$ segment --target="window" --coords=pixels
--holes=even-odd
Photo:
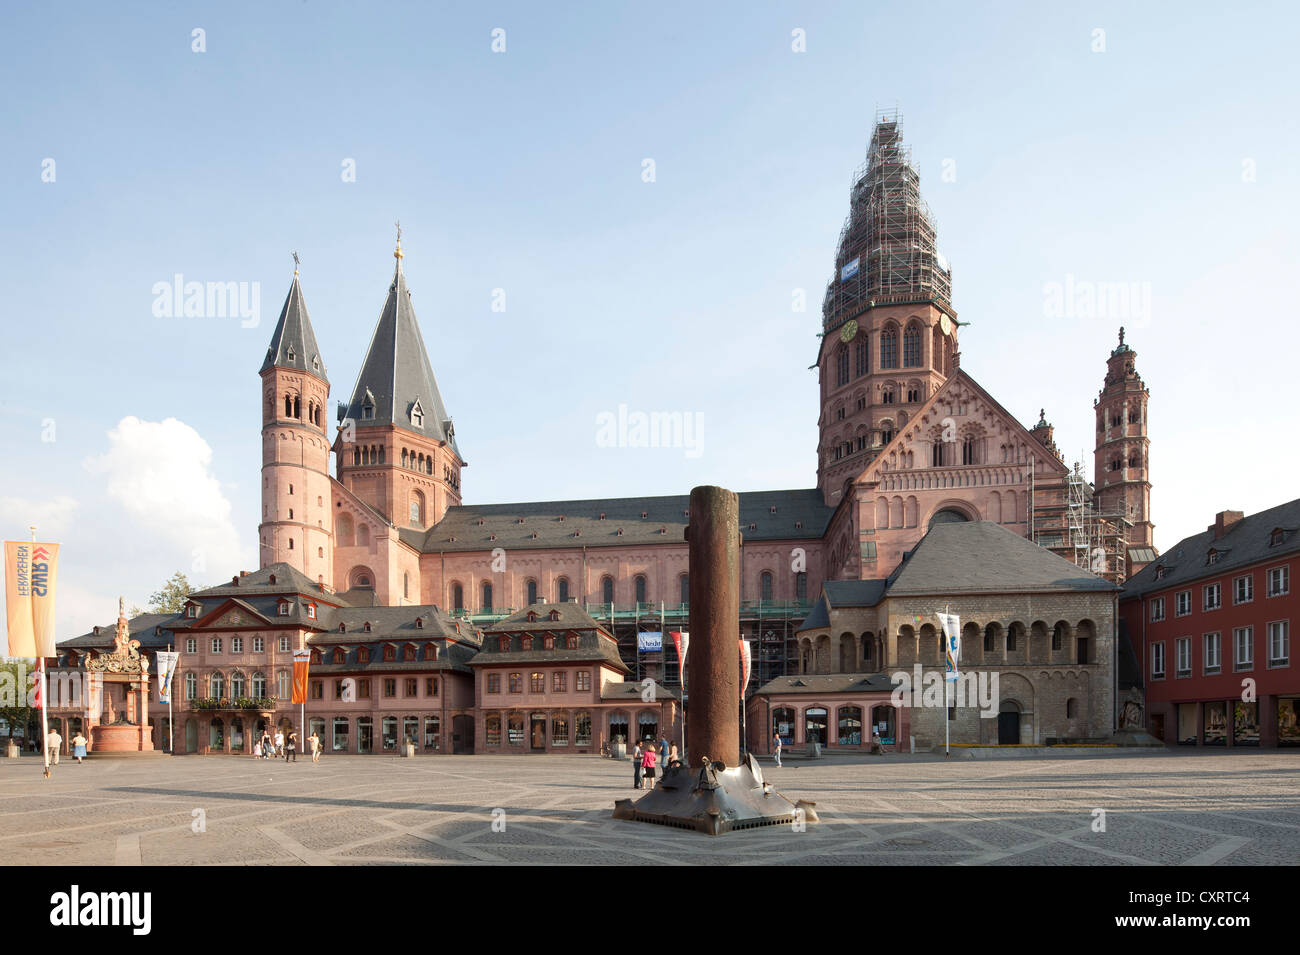
[[[383,660],[387,662],[394,662],[396,658],[396,648],[391,645],[385,645],[383,649]]]
[[[553,746],[567,746],[569,743],[569,725],[567,716],[561,715],[554,715],[551,719],[551,729],[552,731],[551,742]]]
[[[769,602],[773,600],[773,576],[769,571],[765,571],[761,574],[760,581],[760,599]]]
[[[1267,597],[1273,597],[1289,593],[1289,566],[1285,565],[1280,567],[1272,568],[1267,571]]]
[[[186,608],[186,617],[193,619],[197,618],[198,612],[198,607],[194,604],[189,604]]]
[[[276,677],[277,685],[277,698],[281,700],[287,701],[291,699],[290,682],[290,674],[288,670],[282,669],[277,671]],[[260,678],[263,689],[261,693],[256,695],[265,696],[265,678],[263,674],[259,673],[254,676],[255,685]]]
[[[881,332],[881,369],[898,368],[898,338],[896,329],[890,328]]]
[[[346,752],[348,748],[349,719],[346,717],[334,717],[332,727],[332,750],[338,752]]]
[[[552,687],[553,691],[558,693],[567,692],[567,672],[561,671],[554,671],[553,676]]]
[[[1234,603],[1237,604],[1247,603],[1253,601],[1253,574],[1234,578]]]
[[[578,671],[576,675],[576,683],[575,687],[577,691],[583,692],[590,691],[591,687],[591,672],[585,671]]]
[[[1163,642],[1152,644],[1152,658],[1151,671],[1153,679],[1164,679],[1165,675],[1165,647]]]
[[[242,637],[235,636],[231,638],[231,653],[243,653],[243,642]]]
[[[222,639],[218,637],[214,637],[211,641],[211,652],[214,654],[218,654],[222,653]]]
[[[539,672],[532,672],[530,676],[530,688],[532,693],[545,693],[545,678],[543,673]]]
[[[501,686],[500,674],[496,673],[490,673],[486,675],[486,693],[491,694],[499,694]]]
[[[1203,665],[1205,674],[1218,674],[1221,669],[1221,634],[1216,632],[1204,634],[1204,652]]]
[[[418,697],[418,680],[415,678],[406,678],[404,684],[405,697]]]
[[[910,325],[904,334],[903,363],[905,367],[919,367],[921,363],[921,348],[919,327],[915,325]]]
[[[344,681],[341,679],[336,679],[333,681],[334,695],[334,699],[341,700],[344,694]]]
[[[223,674],[219,672],[214,672],[210,677],[210,693],[211,697],[219,699],[225,697],[225,680]]]
[[[244,675],[239,671],[235,671],[230,678],[230,692],[232,697],[237,699],[244,697],[246,688]]]
[[[978,442],[974,435],[966,435],[963,440],[962,445],[962,465],[972,465],[978,463]]]
[[[566,603],[570,601],[569,581],[564,577],[560,577],[557,583],[558,602],[562,603]]]
[[[482,586],[482,595],[481,608],[485,611],[492,611],[492,605],[493,590],[491,582],[484,582]]]
[[[1289,621],[1276,621],[1268,624],[1269,667],[1287,666],[1289,662]]]
[[[538,597],[537,584],[536,580],[531,579],[527,581],[526,590],[527,594],[526,601],[527,605],[531,605],[538,602]]]
[[[579,712],[574,719],[574,744],[577,746],[587,746],[592,744],[592,724],[591,715],[586,712]]]
[[[837,352],[836,357],[836,378],[837,386],[842,386],[847,384],[850,379],[849,370],[850,366],[848,349],[844,347],[840,347]]]
[[[1165,620],[1164,597],[1152,598],[1151,605],[1151,622],[1157,622]]]
[[[254,636],[252,643],[252,649],[254,653],[263,653],[265,649],[265,642],[263,636]]]
[[[1221,605],[1221,584],[1216,583],[1203,586],[1203,610],[1208,611],[1219,609]]]
[[[522,693],[522,673],[515,672],[509,674],[508,688],[510,693],[515,694]]]
[[[1239,671],[1249,670],[1253,669],[1253,627],[1248,626],[1234,629],[1234,668]]]
[[[370,698],[370,681],[367,679],[356,681],[356,695],[358,699],[366,699]]]
[[[1176,676],[1182,677],[1190,676],[1192,664],[1191,661],[1191,637],[1181,637],[1176,640],[1177,668]]]
[[[564,639],[565,641],[565,649],[573,650],[578,649],[578,638],[576,634],[569,633]]]
[[[858,342],[855,347],[855,377],[863,376],[869,372],[869,350],[867,337],[864,335]]]
[[[497,714],[490,714],[485,719],[485,743],[489,746],[501,746],[501,717]]]
[[[197,698],[198,680],[196,674],[192,672],[188,672],[185,676],[185,700],[193,700]]]
[[[463,590],[462,585],[458,583],[453,583],[452,588],[452,607],[455,612],[460,612],[464,610]]]
[[[647,602],[647,589],[646,578],[642,575],[638,575],[635,579],[635,601],[639,604]]]
[[[319,680],[313,680],[310,684],[310,698],[313,700],[323,700],[323,681]]]
[[[396,682],[395,678],[385,678],[383,682],[383,694],[385,698],[391,698],[396,697]]]
[[[197,653],[197,640],[194,638],[186,638],[186,654],[193,654]]]
[[[806,601],[807,597],[807,572],[799,572],[796,576],[796,599],[800,601]]]
[[[436,677],[427,677],[425,683],[425,694],[429,697],[436,697],[438,694],[438,681]]]
[[[1191,611],[1191,595],[1190,590],[1179,592],[1175,595],[1175,613],[1176,617],[1187,616]]]
[[[424,748],[435,750],[440,749],[440,736],[441,722],[440,717],[434,716],[426,716],[424,721],[425,729],[425,735]]]
[[[290,650],[290,638],[286,635],[281,635],[278,640],[278,648],[280,653],[288,653]]]
[[[316,605],[309,603],[306,605],[306,609],[308,618],[312,619],[316,619]]]
[[[278,606],[278,616],[289,616],[289,603],[286,601],[281,601]]]

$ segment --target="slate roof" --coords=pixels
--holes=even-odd
[[[562,662],[599,662],[609,665],[625,674],[630,671],[619,655],[617,644],[601,625],[576,604],[553,604],[539,603],[518,611],[484,629],[481,652],[471,661],[471,666],[491,665],[540,664]],[[578,647],[574,649],[558,648],[552,650],[538,649],[522,650],[522,633],[577,631]],[[499,639],[509,635],[511,650],[501,650]],[[558,620],[549,620],[551,610],[559,611]],[[529,611],[536,612],[537,620],[530,622],[527,618]]]
[[[399,529],[401,539],[423,553],[490,550],[496,547],[515,549],[561,548],[666,543],[681,544],[688,523],[689,495],[660,496],[456,506],[449,508],[443,519],[427,531]],[[739,492],[740,528],[745,541],[821,539],[834,512],[816,489]]]
[[[755,691],[759,695],[794,694],[808,694],[817,695],[850,692],[891,692],[894,686],[891,676],[885,673],[852,673],[846,674],[812,675],[794,675],[775,678]]]
[[[627,700],[640,702],[643,688],[641,681],[625,682],[617,682],[609,681],[602,686],[601,695],[601,701],[614,701]],[[655,702],[665,699],[679,700],[681,696],[677,692],[660,684],[654,683]]]
[[[445,441],[459,457],[450,418],[443,403],[413,307],[399,259],[395,274],[345,414],[360,426],[391,424],[438,441]],[[364,418],[362,410],[368,396],[374,407],[373,418]],[[417,425],[412,415],[418,401],[423,423]]]
[[[829,616],[825,598],[820,596],[812,611],[805,620],[796,627],[796,633],[816,629],[829,628]]]
[[[176,619],[176,614],[160,614],[148,613],[127,620],[131,638],[139,640],[142,648],[151,649],[166,649],[168,644],[175,644],[175,639],[170,630],[170,623]],[[95,634],[93,629],[84,634],[58,641],[57,649],[112,648],[114,644],[117,623],[116,619],[110,624],[100,626],[99,633]],[[162,634],[155,633],[158,627],[162,627]]]
[[[823,586],[831,608],[852,607],[871,607],[876,605],[885,597],[886,580],[880,579],[858,580],[826,581]]]
[[[328,634],[318,634],[308,638],[308,645],[323,652],[322,663],[312,664],[311,674],[337,674],[356,671],[417,672],[436,670],[452,670],[469,673],[468,664],[477,652],[477,647],[456,643],[450,643],[440,647],[437,660],[426,660],[424,646],[419,647],[416,661],[407,661],[400,658],[392,661],[383,661],[382,650],[383,640],[336,641],[332,644],[322,644],[318,638],[332,636]],[[332,649],[341,643],[346,647],[344,663],[337,664],[332,662]],[[359,650],[363,645],[371,650],[368,662],[359,662]],[[372,634],[364,634],[368,639]]]
[[[992,521],[937,524],[929,530],[890,579],[886,593],[888,597],[929,594],[1015,593],[1068,591],[1118,591],[1119,587]]]
[[[505,633],[537,632],[563,630],[600,630],[607,633],[604,627],[576,603],[537,603],[519,610],[484,628],[484,637]],[[553,621],[548,618],[552,611],[558,612],[558,619]],[[535,613],[538,619],[530,622],[528,616],[530,612]]]
[[[314,376],[323,381],[328,381],[324,361],[317,344],[300,286],[296,271],[275,329],[263,364],[259,373],[276,366],[295,369]]]
[[[1204,577],[1214,576],[1260,562],[1278,559],[1300,551],[1300,498],[1247,516],[1229,526],[1223,536],[1215,541],[1213,528],[1185,538],[1128,580],[1123,590],[1123,598],[1139,597],[1149,592],[1172,587]],[[1281,543],[1270,546],[1271,534],[1276,528],[1286,532]],[[1206,563],[1211,547],[1219,553],[1217,563]],[[1163,566],[1166,570],[1165,576],[1157,582],[1156,571]]]

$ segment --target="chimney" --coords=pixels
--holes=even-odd
[[[239,586],[239,576],[232,576],[232,586]]]
[[[1215,524],[1206,529],[1213,531],[1213,539],[1218,540],[1224,536],[1232,525],[1243,519],[1245,513],[1238,511],[1220,511],[1216,516]]]
[[[239,575],[241,578],[247,576],[249,572],[241,570]]]

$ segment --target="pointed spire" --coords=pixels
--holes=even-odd
[[[323,381],[328,381],[324,362],[319,350],[300,286],[298,266],[300,261],[296,250],[293,254],[295,265],[294,276],[260,371],[264,372],[273,367],[284,367],[299,370],[312,375]]]
[[[345,414],[359,425],[392,425],[445,442],[459,455],[450,418],[443,403],[413,307],[403,271],[399,224],[395,273]]]

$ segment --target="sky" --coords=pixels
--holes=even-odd
[[[1205,528],[1223,508],[1252,512],[1289,500],[1300,458],[1284,396],[1297,348],[1298,80],[1292,40],[1300,19],[1293,4],[945,3],[365,4],[305,2],[6,4],[0,29],[0,401],[8,447],[0,459],[0,536],[61,541],[59,637],[113,621],[118,594],[140,607],[174,570],[207,585],[256,566],[260,455],[259,370],[299,252],[302,286],[336,401],[348,398],[391,279],[396,220],[402,221],[403,269],[462,455],[465,503],[685,493],[701,483],[751,490],[815,486],[818,408],[817,332],[853,173],[863,162],[876,109],[898,107],[952,276],[964,368],[1026,426],[1044,409],[1066,460],[1092,468],[1093,405],[1121,324],[1150,390],[1152,509],[1160,549]],[[633,447],[600,431],[622,405],[628,413],[679,412],[695,426],[682,447]],[[175,283],[235,283],[247,307],[235,314],[169,314]]]

